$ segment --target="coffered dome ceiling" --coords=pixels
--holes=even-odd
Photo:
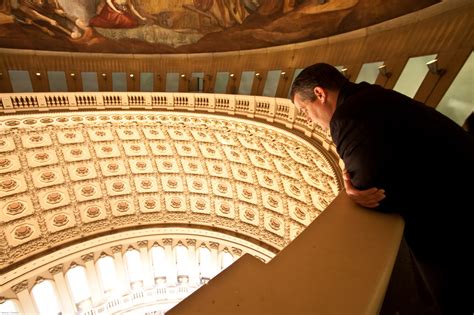
[[[132,53],[183,53],[229,51],[268,47],[316,39],[350,31],[378,23],[427,7],[441,1],[435,0],[402,1],[396,0],[209,0],[186,0],[164,1],[144,0],[140,1],[126,0],[114,0],[112,8],[106,1],[84,0],[68,1],[64,0],[50,1],[21,0],[13,1],[0,1],[0,47],[45,50]]]
[[[109,234],[113,231],[161,226],[183,226],[201,229],[211,229],[250,240],[276,252],[298,235],[328,204],[341,191],[336,164],[325,150],[289,132],[264,124],[236,118],[184,113],[144,112],[92,112],[73,114],[43,114],[3,117],[0,122],[0,222],[2,233],[0,237],[0,269],[16,265],[37,254],[92,237]]]

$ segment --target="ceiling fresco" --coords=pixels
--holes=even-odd
[[[328,0],[176,0],[172,1],[136,0],[0,0],[0,47],[10,48],[65,51],[123,53],[186,53],[232,51],[268,47],[311,40],[341,33],[368,26],[418,10],[439,2],[441,0]]]

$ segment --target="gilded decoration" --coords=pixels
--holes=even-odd
[[[173,239],[171,238],[165,238],[163,240],[162,239],[163,245],[167,246],[172,245]]]
[[[93,261],[94,259],[94,254],[92,253],[87,253],[89,254],[82,255],[81,258],[84,262]]]
[[[17,294],[27,289],[28,289],[28,281],[26,280],[23,281],[13,286],[12,287],[12,291],[16,294]]]
[[[146,248],[148,245],[148,241],[140,241],[137,243],[139,248]]]
[[[118,245],[111,247],[111,249],[113,254],[117,253],[121,253],[122,251],[122,245]]]
[[[34,213],[34,207],[30,196],[24,194],[16,195],[11,197],[1,198],[0,201],[0,222],[7,222],[26,217]]]
[[[49,272],[53,275],[57,274],[58,273],[63,272],[63,266],[64,265],[61,264],[57,265],[48,269]],[[72,268],[72,265],[71,266]]]
[[[101,233],[113,233],[115,229],[140,225],[181,224],[205,226],[260,242],[277,249],[283,248],[320,214],[339,192],[336,164],[322,148],[283,130],[252,121],[228,117],[205,116],[188,113],[130,112],[122,113],[96,112],[71,115],[58,113],[29,115],[25,117],[9,116],[0,121],[0,224],[4,232],[0,236],[0,243],[5,244],[0,256],[0,269],[7,267],[9,261],[21,261],[41,251]]]
[[[194,239],[186,239],[186,244],[189,246],[196,246],[196,240]]]

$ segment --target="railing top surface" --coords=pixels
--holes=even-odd
[[[204,314],[315,314],[377,314],[380,310],[402,236],[404,226],[403,219],[397,215],[379,213],[356,206],[342,191],[321,215],[297,238],[268,263],[264,264],[249,255],[245,255],[235,263],[166,314],[172,315],[196,314],[200,312]]]

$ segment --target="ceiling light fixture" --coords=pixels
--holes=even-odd
[[[446,71],[445,69],[440,69],[438,66],[438,59],[434,59],[426,63],[427,66],[429,70],[432,74],[439,75],[439,76],[443,75]]]

